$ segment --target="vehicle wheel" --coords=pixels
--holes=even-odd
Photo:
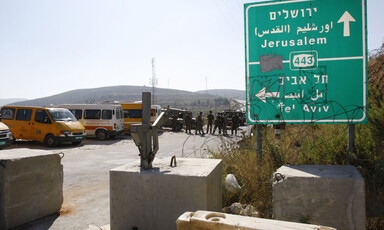
[[[57,146],[57,141],[55,137],[56,136],[54,136],[50,134],[49,134],[45,137],[44,144],[48,147],[53,147]]]
[[[97,131],[96,135],[97,139],[102,140],[106,140],[107,138],[107,134],[105,130],[100,130],[98,131]]]
[[[73,144],[71,145],[78,146],[83,142],[81,141],[76,141],[71,143]]]

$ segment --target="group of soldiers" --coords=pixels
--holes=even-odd
[[[206,133],[215,134],[217,128],[218,130],[219,136],[222,132],[224,136],[229,134],[227,134],[227,129],[228,119],[227,114],[219,113],[217,114],[216,119],[210,110],[207,116],[207,126]],[[202,112],[199,112],[198,116],[196,118],[196,125],[195,134],[200,134],[204,135],[205,134],[203,130],[204,123],[203,118]],[[231,132],[232,136],[233,134],[237,135],[237,128],[238,130],[240,124],[240,120],[236,113],[232,117],[231,128]],[[188,112],[184,119],[185,125],[185,132],[191,134],[192,134],[191,130],[192,126],[192,114]],[[214,124],[214,129],[213,127]]]

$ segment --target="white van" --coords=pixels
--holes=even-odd
[[[1,149],[7,146],[12,144],[13,140],[13,136],[11,131],[8,127],[8,126],[1,122],[0,123],[0,149]]]
[[[100,104],[66,104],[60,105],[57,107],[65,108],[69,109],[77,119],[85,128],[87,136],[95,136],[100,140],[105,140],[111,138],[113,138],[118,135],[122,135],[124,131],[124,120],[122,106],[117,103],[104,103]]]

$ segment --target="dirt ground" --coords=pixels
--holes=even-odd
[[[62,163],[64,167],[64,183],[63,187],[64,197],[61,213],[56,215],[49,216],[17,228],[17,230],[34,229],[38,230],[47,229],[57,230],[60,229],[88,229],[89,225],[102,226],[110,223],[109,205],[109,170],[124,164],[135,161],[139,161],[138,150],[130,136],[122,136],[112,140],[100,141],[91,138],[84,141],[82,145],[75,147],[68,145],[63,145],[56,148],[46,148],[42,144],[33,142],[20,142],[8,148],[22,148],[41,149],[58,153],[63,153]],[[155,158],[170,158],[174,155],[178,158],[184,157],[192,158],[209,157],[208,150],[217,150],[230,143],[239,139],[241,137],[225,137],[214,135],[190,135],[183,132],[161,132],[159,136],[159,142],[160,148]]]

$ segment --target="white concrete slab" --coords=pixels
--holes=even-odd
[[[333,228],[323,226],[298,223],[266,219],[242,216],[215,212],[201,211],[197,211],[195,212],[187,212],[180,216],[177,220],[177,230],[245,230],[336,230]]]

